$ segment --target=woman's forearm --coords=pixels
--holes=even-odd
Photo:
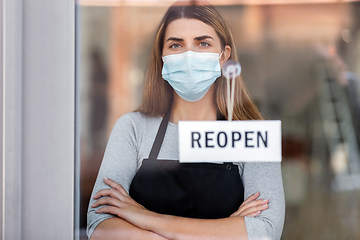
[[[238,217],[231,217],[220,219],[198,219],[186,218],[167,215],[158,214],[154,215],[152,220],[148,222],[146,229],[157,233],[167,238],[176,240],[177,239],[185,240],[189,239],[197,239],[195,240],[204,239],[208,240],[215,239],[233,239],[248,240],[244,217],[236,216]]]
[[[90,240],[119,240],[123,239],[130,240],[134,239],[139,240],[137,239],[158,240],[164,240],[167,239],[155,233],[141,229],[131,224],[124,220],[117,217],[113,217],[115,218],[110,218],[103,221],[98,225],[92,234]]]
[[[155,213],[146,209],[131,198],[123,188],[122,186],[109,179],[104,180],[112,189],[102,189],[94,195],[94,199],[99,199],[90,206],[96,208],[95,212],[99,214],[103,213],[112,214],[124,220],[121,224],[109,223],[103,229],[100,223],[97,229],[109,231],[116,229],[114,236],[118,234],[127,234],[132,231],[138,234],[148,234],[155,233],[168,239],[179,239],[183,240],[190,239],[235,239],[248,240],[244,217],[253,214],[257,215],[259,211],[267,209],[267,204],[268,200],[254,200],[258,197],[258,193],[253,196],[248,198],[240,207],[236,213],[241,215],[220,219],[197,219],[181,217]],[[151,239],[139,236],[134,239]],[[119,229],[125,229],[125,232],[118,232]],[[105,220],[104,223],[111,220]],[[115,239],[122,239],[120,238],[112,238]]]

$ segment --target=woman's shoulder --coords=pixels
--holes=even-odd
[[[121,116],[117,121],[114,127],[115,128],[132,128],[139,129],[151,127],[153,125],[158,125],[161,120],[161,116],[151,116],[151,115],[139,112],[130,112]]]
[[[156,122],[158,122],[162,119],[161,118],[160,116],[153,116],[145,113],[139,112],[130,112],[123,115],[119,118],[119,120],[128,121],[138,123]]]

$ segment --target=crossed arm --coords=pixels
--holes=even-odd
[[[259,192],[254,194],[244,201],[237,211],[227,218],[217,219],[197,219],[180,217],[156,213],[146,209],[131,198],[123,187],[110,179],[105,178],[104,181],[111,188],[101,190],[92,197],[98,200],[90,206],[94,208],[101,207],[96,210],[97,213],[109,213],[119,217],[106,219],[98,225],[91,236],[91,240],[104,239],[155,239],[211,239],[248,239],[244,217],[255,217],[268,208],[268,200],[257,199],[259,196]]]

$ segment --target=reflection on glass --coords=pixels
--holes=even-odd
[[[243,70],[243,77],[259,108],[267,119],[282,119],[283,133],[283,159],[282,168],[286,199],[286,220],[282,239],[358,239],[360,235],[360,159],[359,155],[360,137],[360,17],[360,3],[312,3],[261,5],[242,5],[229,1],[232,5],[224,5],[218,7],[235,31],[235,37]],[[97,0],[96,6],[91,6],[90,0],[81,8],[81,110],[81,228],[86,228],[86,213],[88,202],[110,131],[118,118],[125,113],[134,110],[140,102],[144,72],[157,25],[170,3],[149,6],[148,1],[137,1],[136,6],[129,3],[115,7],[103,7]]]

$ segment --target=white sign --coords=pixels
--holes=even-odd
[[[266,120],[255,120],[251,121],[179,121],[179,158],[180,162],[268,162],[281,162],[281,121],[277,120],[273,121]]]

